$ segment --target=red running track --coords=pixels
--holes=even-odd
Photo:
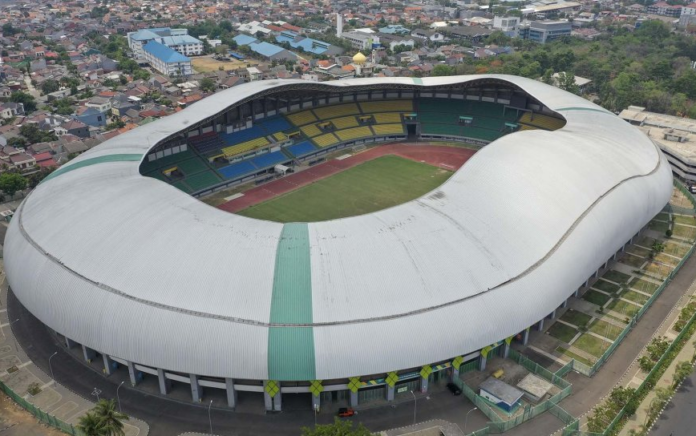
[[[338,173],[362,163],[386,155],[394,155],[435,166],[452,171],[459,169],[476,151],[471,149],[429,145],[416,145],[390,144],[372,148],[342,160],[333,159],[301,171],[254,188],[244,192],[244,196],[237,198],[218,206],[221,209],[233,213],[268,200]]]

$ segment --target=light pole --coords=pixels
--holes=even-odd
[[[124,384],[124,381],[122,381],[117,388],[116,392],[119,409],[119,412],[122,413],[121,403],[120,402],[119,391],[120,387]]]
[[[97,402],[101,401],[99,395],[103,392],[95,387],[93,391],[91,394],[97,398]]]
[[[416,397],[414,392],[411,390],[410,392],[412,395],[414,399],[414,416],[413,423],[415,426],[416,422],[417,404],[417,397]]]
[[[468,418],[469,414],[474,411],[479,409],[476,407],[475,407],[468,411],[465,417],[464,427],[463,431],[465,435],[466,434],[466,430]]]
[[[54,357],[59,353],[56,351],[49,357],[48,361],[51,374],[51,376],[55,383],[55,379],[54,374],[52,369],[51,360]]]
[[[213,431],[211,413],[211,409],[213,401],[212,399],[209,404],[208,412],[209,418],[210,430],[210,434],[211,436],[213,435]]]

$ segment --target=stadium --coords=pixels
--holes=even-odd
[[[178,113],[117,136],[62,166],[29,194],[13,217],[5,241],[5,265],[10,288],[22,304],[71,348],[80,346],[84,357],[109,375],[118,370],[128,374],[132,384],[154,383],[163,395],[184,389],[195,403],[210,395],[224,395],[230,408],[244,401],[281,411],[284,396],[304,396],[307,408],[326,402],[356,405],[414,390],[427,391],[429,384],[456,375],[461,364],[476,359],[483,368],[490,353],[506,354],[512,341],[527,342],[530,328],[538,327],[623,249],[669,201],[673,177],[666,158],[645,135],[609,112],[577,96],[536,81],[513,76],[479,75],[424,78],[368,78],[319,83],[295,80],[253,82],[218,93]],[[201,200],[220,198],[216,208]],[[295,183],[296,191],[280,186]]]

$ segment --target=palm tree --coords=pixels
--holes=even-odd
[[[103,427],[102,422],[94,413],[90,411],[81,417],[79,419],[77,427],[86,436],[103,436],[106,434]]]
[[[99,419],[104,431],[103,436],[125,436],[124,425],[122,421],[129,420],[128,416],[116,410],[116,404],[114,400],[109,400],[101,399],[93,410],[98,419]]]

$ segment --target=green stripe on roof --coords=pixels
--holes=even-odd
[[[606,110],[593,108],[581,107],[567,107],[563,108],[553,109],[556,111],[592,111],[606,114],[610,114],[613,115],[612,113]]]
[[[76,163],[62,167],[52,173],[43,180],[43,183],[53,178],[65,173],[81,168],[97,164],[109,162],[138,161],[142,160],[142,154],[114,154],[108,155],[86,159]]]
[[[284,225],[277,249],[271,306],[270,324],[308,325],[312,323],[312,303],[311,272],[308,225],[304,223],[289,223]],[[312,327],[287,327],[269,327],[268,358],[269,380],[291,381],[296,380],[315,380],[315,353]]]
[[[416,77],[412,78],[413,82],[418,85],[423,85],[423,82],[421,78],[417,78]]]

